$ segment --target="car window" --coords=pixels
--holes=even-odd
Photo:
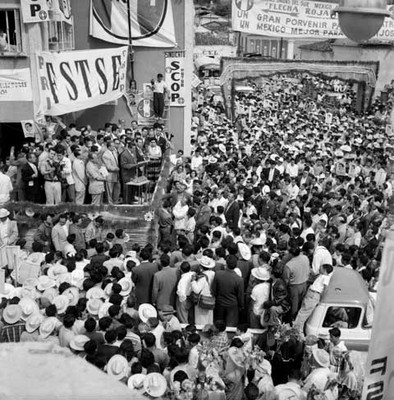
[[[353,329],[357,327],[359,323],[360,318],[362,309],[358,307],[328,307],[323,323],[323,327],[335,327],[349,329]]]

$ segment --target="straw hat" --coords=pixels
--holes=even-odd
[[[8,283],[4,283],[4,289],[3,293],[0,293],[0,298],[4,297],[5,298],[9,299],[13,297],[14,297],[16,288],[12,285]]]
[[[150,396],[156,398],[160,397],[164,395],[167,389],[167,382],[163,375],[159,373],[151,373],[147,375],[144,381],[144,388],[146,393]]]
[[[66,266],[59,264],[57,264],[50,267],[47,272],[48,277],[54,280],[57,280],[62,274],[66,274],[68,271]]]
[[[63,314],[66,310],[70,303],[69,299],[66,295],[62,294],[64,295],[57,295],[53,300],[52,304],[53,304],[56,306],[58,315],[59,314]]]
[[[77,304],[79,299],[79,291],[77,287],[72,287],[74,286],[67,288],[63,293],[64,296],[68,297],[69,301],[69,305],[71,305],[73,306]]]
[[[312,350],[312,354],[314,359],[319,366],[324,368],[328,368],[330,365],[330,358],[328,352],[322,349],[316,348],[318,347],[313,347]]]
[[[110,358],[110,359],[107,364],[107,374],[114,377],[115,379],[120,380],[123,378],[128,376],[129,372],[129,367],[127,359],[124,356],[120,355],[115,355]]]
[[[204,255],[200,258],[199,262],[202,267],[209,269],[211,269],[215,267],[215,261],[209,257]]]
[[[145,303],[140,305],[138,311],[139,317],[142,322],[146,323],[149,318],[157,318],[157,312],[155,308],[150,304],[149,303]]]
[[[10,214],[10,213],[7,209],[3,208],[1,208],[0,211],[0,218],[5,218],[9,216]]]
[[[75,270],[71,272],[71,285],[77,287],[78,289],[82,289],[83,285],[83,282],[85,278],[84,275],[84,271],[79,269],[75,269]]]
[[[25,328],[28,333],[32,333],[33,332],[39,328],[44,319],[44,317],[42,314],[38,313],[33,313],[26,321],[26,323]]]
[[[8,324],[14,324],[20,320],[21,319],[22,311],[21,307],[17,304],[9,304],[11,305],[7,305],[3,311],[3,317],[4,321]]]
[[[263,281],[267,281],[269,280],[271,276],[269,271],[266,268],[262,267],[256,267],[258,268],[254,268],[251,270],[251,274],[257,279]]]
[[[90,339],[90,338],[84,335],[76,335],[70,342],[69,347],[70,345],[70,348],[76,351],[84,351],[84,346]]]
[[[25,297],[20,300],[19,305],[21,309],[21,319],[25,321],[33,314],[39,313],[39,307],[37,303],[32,299],[29,297]]]
[[[133,287],[133,283],[132,283],[131,279],[124,277],[118,281],[118,283],[122,288],[121,292],[120,293],[121,296],[125,297],[129,295]]]
[[[136,266],[140,265],[140,261],[137,257],[137,255],[135,251],[129,251],[128,253],[127,251],[125,258],[125,262],[129,261],[130,260],[135,262]]]
[[[238,248],[240,255],[243,260],[249,261],[251,258],[251,251],[249,247],[244,243],[243,242],[239,242],[238,244]]]
[[[106,297],[104,292],[103,289],[102,289],[98,287],[93,287],[87,291],[86,296],[87,299],[102,299]]]
[[[41,298],[45,298],[49,300],[52,304],[54,299],[59,293],[58,291],[55,287],[51,287],[47,289],[42,293]]]
[[[46,338],[50,336],[56,328],[58,326],[58,322],[57,318],[53,317],[49,317],[42,321],[42,322],[39,328],[40,335],[44,338]]]
[[[159,309],[159,315],[164,316],[168,315],[175,314],[175,310],[174,310],[173,306],[169,305],[164,305],[160,311]]]
[[[137,391],[142,394],[144,391],[144,383],[146,376],[147,375],[141,374],[134,374],[136,375],[132,375],[128,380],[127,384],[130,389],[134,391]]]
[[[56,281],[50,278],[46,275],[43,275],[38,278],[38,280],[37,289],[40,291],[45,291],[45,290],[56,286]]]
[[[108,299],[111,296],[113,283],[111,283],[113,282],[109,283],[105,286],[104,291],[105,294]]]
[[[98,315],[100,319],[104,317],[109,315],[108,312],[109,309],[113,304],[109,302],[104,302],[100,307],[99,312],[98,310]]]
[[[103,302],[101,299],[97,299],[93,298],[88,300],[86,308],[90,315],[98,315],[100,309],[103,304]]]

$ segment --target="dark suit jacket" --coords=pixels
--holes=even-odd
[[[107,361],[108,362],[112,356],[113,356],[118,353],[119,349],[119,347],[107,344],[105,344],[98,347],[96,355],[99,356],[100,356],[104,355]]]
[[[281,279],[278,279],[277,281],[272,284],[271,291],[270,306],[282,306],[285,312],[289,310],[290,306],[289,298],[288,297],[288,293],[285,282]]]
[[[269,180],[269,176],[270,168],[264,168],[262,172],[263,177],[267,180]],[[275,167],[274,169],[274,173],[272,181],[269,182],[271,182],[276,180],[280,178],[280,172]]]
[[[256,197],[252,198],[252,202],[256,209],[259,216],[261,214],[262,206],[264,202],[264,200],[260,193]]]
[[[120,155],[120,161],[121,175],[123,182],[128,182],[136,176],[137,162],[135,151],[131,149],[125,149]]]
[[[216,298],[216,305],[224,307],[235,307],[244,308],[244,282],[242,278],[233,270],[223,270],[215,272],[215,276],[212,285],[212,293]]]
[[[225,212],[225,217],[227,221],[228,226],[232,229],[238,226],[238,224],[240,216],[240,210],[239,205],[237,201],[234,201],[227,209]]]
[[[32,178],[34,171],[28,163],[24,164],[26,165],[23,165],[21,170],[22,180],[23,181],[26,193],[28,194],[28,193],[34,197],[34,196],[38,195],[39,191],[39,181],[38,176],[34,178]],[[33,182],[33,185],[31,186],[30,182]],[[33,199],[29,199],[27,200],[31,200],[35,201]],[[37,166],[37,170],[38,172],[38,168]]]
[[[165,305],[171,305],[175,307],[176,294],[176,290],[179,277],[179,273],[178,268],[166,267],[154,274],[153,283],[152,300],[153,304],[156,304],[157,308],[160,309]]]
[[[152,298],[153,278],[155,273],[158,272],[158,265],[155,263],[151,263],[144,260],[140,265],[134,268],[132,274],[132,279],[135,285],[135,292],[137,307],[141,304],[148,303],[152,303]]]

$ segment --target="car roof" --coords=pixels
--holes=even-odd
[[[369,300],[369,296],[367,288],[360,274],[354,270],[341,267],[335,267],[329,284],[321,299],[320,303],[334,303],[348,306],[353,304],[354,306],[358,305],[360,306],[367,305]]]

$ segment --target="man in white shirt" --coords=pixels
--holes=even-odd
[[[75,203],[79,205],[84,204],[85,195],[86,191],[86,187],[88,182],[85,169],[85,163],[82,158],[81,152],[79,150],[75,150],[74,153],[75,159],[72,166],[72,174],[75,184]]]
[[[320,267],[325,264],[329,264],[332,265],[332,258],[331,254],[328,249],[329,245],[325,237],[323,237],[319,242],[319,244],[315,249],[313,256],[312,265],[312,270],[314,275],[318,275],[319,273]]]
[[[153,106],[154,112],[156,119],[161,120],[163,116],[164,108],[164,96],[167,91],[168,93],[168,89],[166,84],[163,80],[163,76],[160,72],[157,76],[157,80],[155,81],[152,79],[151,81],[153,93]]]
[[[196,150],[191,160],[191,169],[197,172],[198,172],[203,163],[203,159],[201,155],[199,150]]]
[[[298,176],[298,172],[299,168],[297,164],[295,164],[294,159],[291,159],[290,163],[286,165],[286,172],[291,178],[295,178]]]
[[[177,286],[177,298],[176,305],[177,315],[180,323],[189,323],[188,317],[191,304],[189,304],[188,296],[191,294],[191,282],[193,277],[195,273],[190,271],[190,264],[187,262],[182,262],[180,266],[181,275],[182,274]]]
[[[0,206],[1,206],[9,201],[10,201],[10,195],[13,189],[12,183],[10,178],[9,176],[4,174],[2,170],[0,170]]]
[[[10,213],[7,209],[1,208],[0,211],[0,245],[14,245],[18,238],[18,230],[16,221],[13,221],[8,218]]]
[[[333,266],[329,264],[323,264],[320,268],[320,274],[309,288],[302,302],[301,309],[300,309],[294,322],[294,328],[298,330],[299,334],[303,337],[304,331],[304,326],[309,317],[312,313],[320,301],[322,295],[329,283],[332,275],[333,270]]]
[[[64,203],[67,199],[70,203],[75,201],[75,184],[74,179],[72,173],[72,164],[70,159],[65,156],[65,152],[63,147],[59,146],[56,151],[59,161],[61,174],[67,185],[67,186],[62,188],[62,200]]]

